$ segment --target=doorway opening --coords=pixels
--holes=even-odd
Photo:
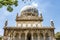
[[[27,40],[31,40],[31,34],[29,32],[27,35]]]

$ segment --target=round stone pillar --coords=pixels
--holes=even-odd
[[[14,30],[13,36],[13,40],[15,40],[15,38],[16,32]]]
[[[37,33],[38,37],[38,40],[40,40],[40,35],[41,34]]]
[[[27,32],[25,32],[25,40],[27,40]]]
[[[21,40],[21,33],[19,33],[19,40]]]
[[[33,40],[33,32],[31,32],[31,40]]]
[[[46,38],[45,34],[43,34],[44,40],[46,40]]]

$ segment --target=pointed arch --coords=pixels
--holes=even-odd
[[[43,33],[40,33],[40,40],[44,40]]]
[[[21,36],[21,40],[25,40],[25,33],[22,33]]]
[[[37,33],[34,33],[33,35],[33,39],[36,40],[38,39],[37,36],[38,38]]]
[[[50,38],[49,33],[46,33],[45,36],[46,36],[46,40],[50,40]]]
[[[15,40],[19,40],[19,33],[16,33],[15,36]]]
[[[27,36],[27,40],[31,40],[31,33],[28,33]]]

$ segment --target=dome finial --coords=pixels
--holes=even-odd
[[[52,19],[50,21],[51,27],[54,27],[54,23]]]

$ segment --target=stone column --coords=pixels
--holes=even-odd
[[[38,36],[38,40],[40,40],[40,36],[38,32],[37,34]]]
[[[53,34],[51,37],[51,40],[54,40],[55,38]]]
[[[46,40],[46,37],[44,33],[43,38],[44,36],[44,40]]]
[[[8,35],[8,40],[11,40],[10,33]]]
[[[25,32],[25,40],[27,40],[27,32]]]
[[[51,32],[51,40],[55,39],[54,38],[54,34],[55,33]]]
[[[19,33],[19,40],[21,40],[21,33]]]
[[[13,35],[11,35],[11,40],[13,40]]]
[[[12,34],[11,40],[15,40],[15,36],[13,35]]]
[[[13,40],[13,31],[14,30],[10,31],[10,40]]]
[[[15,40],[15,32],[13,35],[13,40]]]
[[[7,40],[7,36],[5,36],[4,35],[3,40]]]
[[[31,40],[33,40],[33,32],[31,32]]]
[[[8,38],[8,30],[5,30],[4,37],[5,40],[9,39]]]
[[[49,39],[52,40],[53,37],[51,33],[49,35]]]

